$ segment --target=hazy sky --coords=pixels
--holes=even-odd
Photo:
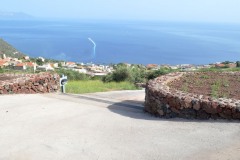
[[[228,22],[240,23],[240,0],[1,0],[1,6],[0,10],[5,11],[24,12],[33,16],[39,17],[54,18],[89,19],[117,19],[154,20],[186,21]]]

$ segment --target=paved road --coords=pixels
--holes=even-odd
[[[119,160],[128,159],[149,160],[163,160],[207,159],[238,160],[240,156],[240,125],[239,121],[191,121],[180,119],[167,120],[155,118],[142,111],[141,103],[144,97],[144,91],[123,91],[121,92],[99,93],[95,94],[77,95],[45,94],[47,95],[18,95],[0,96],[0,160],[74,160],[78,159],[95,160]]]

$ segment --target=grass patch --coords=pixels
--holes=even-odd
[[[231,72],[240,71],[240,67],[236,67],[238,68],[208,68],[204,69],[206,68],[202,69],[200,69],[197,71],[204,72]]]
[[[220,86],[218,85],[220,84],[213,84],[211,87],[211,96],[215,98],[219,98],[219,94],[218,94]]]
[[[199,78],[207,79],[211,78],[207,75],[203,75]]]
[[[182,91],[187,92],[188,92],[188,85],[189,84],[185,83],[184,84],[181,88]]]
[[[104,92],[108,91],[121,90],[137,90],[138,88],[133,84],[129,82],[122,82],[116,83],[118,82],[113,82],[105,83],[99,80],[91,80],[87,81],[69,81],[66,86],[66,92],[69,93],[79,94],[84,93]]]

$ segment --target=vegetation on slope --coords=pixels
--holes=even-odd
[[[7,42],[2,39],[0,39],[0,54],[4,54],[8,57],[20,58],[26,55],[24,55],[24,54],[20,52],[11,45],[7,43]]]

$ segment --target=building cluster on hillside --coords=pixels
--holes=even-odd
[[[172,65],[164,64],[160,65],[156,64],[149,64],[145,67],[147,67],[147,69],[152,70],[157,70],[162,68],[175,69],[179,69],[183,71],[192,71],[203,68],[210,68],[213,66],[209,65],[198,65],[186,64]]]
[[[99,65],[92,63],[85,63],[87,64],[82,63],[78,64],[74,62],[63,62],[62,61],[61,66],[66,69],[70,69],[76,71],[80,73],[83,73],[88,74],[92,76],[100,76],[107,75],[107,74],[112,72],[113,71],[113,67],[106,65]]]
[[[99,65],[91,63],[85,63],[87,64],[82,63],[78,64],[74,62],[62,62],[56,63],[46,62],[44,58],[42,57],[38,57],[37,60],[41,62],[41,65],[40,65],[35,62],[31,62],[30,57],[28,56],[26,56],[20,59],[16,58],[8,57],[7,58],[5,54],[1,54],[0,57],[0,68],[4,68],[8,67],[15,70],[21,70],[23,71],[29,69],[29,68],[34,70],[35,71],[53,71],[56,69],[62,68],[64,69],[76,71],[80,73],[83,73],[88,74],[92,76],[96,76],[96,75],[100,76],[107,75],[107,74],[112,72],[113,71],[113,67],[106,65]]]
[[[30,57],[28,56],[23,57],[19,59],[17,58],[7,57],[5,54],[1,53],[0,56],[0,68],[4,68],[8,67],[15,70],[23,70],[32,69],[35,71],[53,71],[60,68],[70,70],[76,71],[80,73],[88,74],[92,76],[101,76],[106,75],[114,71],[113,66],[105,65],[98,65],[93,63],[89,63],[83,64],[85,63],[65,62],[61,62],[55,63],[47,61],[47,63],[43,57],[38,57],[38,58],[34,60],[37,62],[32,62]],[[205,65],[199,65],[185,64],[173,65],[161,64],[163,65],[153,64],[149,64],[145,66],[144,67],[149,70],[157,70],[162,68],[175,69],[179,69],[182,71],[192,71],[205,68],[234,68],[238,66],[239,68],[240,63],[239,61],[235,63],[227,61],[223,62],[217,62],[213,64]],[[132,65],[130,64],[126,64],[130,66]],[[37,63],[40,62],[42,63]]]
[[[161,68],[176,69],[180,69],[182,71],[194,71],[199,69],[216,68],[236,68],[237,66],[237,61],[236,63],[232,62],[228,62],[228,61],[226,62],[217,62],[212,64],[200,65],[187,64],[171,65],[164,64],[160,65],[156,64],[150,64],[146,65],[146,68],[150,70],[157,70]]]

